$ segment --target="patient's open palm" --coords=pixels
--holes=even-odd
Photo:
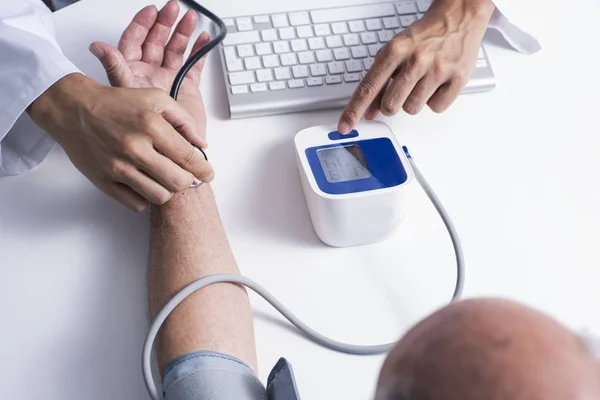
[[[154,5],[146,7],[137,13],[122,35],[117,49],[106,43],[96,42],[90,46],[91,52],[102,62],[111,85],[121,87],[149,87],[158,88],[169,92],[177,73],[182,66],[185,52],[197,24],[197,15],[192,10],[188,11],[177,25],[171,36],[171,30],[177,19],[179,12],[179,6],[176,0],[171,0],[159,12]],[[199,125],[205,126],[205,114],[199,87],[204,60],[201,60],[190,70],[180,88],[178,100],[197,120]],[[192,53],[196,52],[210,40],[208,33],[202,33],[193,45]]]

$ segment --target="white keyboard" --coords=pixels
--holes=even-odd
[[[224,19],[229,31],[220,48],[221,57],[231,116],[233,118],[342,107],[346,105],[356,86],[371,66],[377,51],[397,34],[423,16],[430,4],[429,0],[409,0],[323,9],[241,17]],[[478,92],[490,90],[495,87],[495,78],[485,51],[481,46],[476,68],[464,92]]]

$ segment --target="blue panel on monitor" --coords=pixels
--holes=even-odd
[[[330,140],[339,140],[351,138],[356,137],[358,137],[359,134],[358,134],[357,130],[353,130],[347,134],[343,135],[336,131],[330,132],[328,136]]]
[[[347,194],[393,187],[403,184],[407,179],[407,173],[392,142],[389,138],[374,138],[376,139],[361,140],[336,144],[325,145],[308,148],[305,152],[314,177],[319,187],[324,193],[333,194]],[[331,171],[327,165],[327,161],[336,162],[335,151],[342,148],[348,148],[353,150],[346,152],[354,154],[360,153],[360,161],[354,161],[361,171],[357,172],[351,171],[352,175],[344,173],[340,176],[339,171]],[[328,170],[324,171],[324,164]],[[322,150],[321,157],[318,152]]]

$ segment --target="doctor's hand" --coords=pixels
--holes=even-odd
[[[467,83],[475,67],[480,45],[495,7],[491,0],[434,0],[430,8],[423,18],[415,22],[408,28],[398,34],[380,50],[376,56],[373,64],[355,91],[348,105],[341,115],[338,126],[339,133],[347,133],[357,124],[363,115],[368,119],[374,119],[380,112],[388,117],[402,110],[413,115],[419,113],[426,103],[434,112],[443,112],[451,105]]]
[[[201,154],[193,148],[190,142],[205,146],[204,140],[195,118],[162,90],[146,88],[116,88],[102,85],[80,74],[71,74],[59,80],[34,101],[28,109],[28,113],[36,124],[43,128],[65,151],[74,165],[97,187],[112,198],[136,211],[143,211],[151,204],[164,204],[177,192],[185,189],[193,183],[195,177],[204,181],[212,180],[212,169]]]
[[[155,6],[148,6],[139,11],[122,34],[117,49],[103,42],[95,42],[90,45],[90,50],[100,61],[105,69],[110,83],[116,87],[145,88],[158,88],[168,93],[179,70],[183,66],[184,55],[198,22],[197,14],[191,9],[181,18],[171,37],[171,32],[179,13],[179,6],[177,0],[170,0],[159,12]],[[206,133],[206,119],[205,110],[199,89],[201,73],[206,59],[201,59],[187,74],[180,88],[177,102],[195,117],[200,135],[205,141]],[[196,52],[210,41],[209,33],[203,32],[197,39],[191,49],[192,54]]]

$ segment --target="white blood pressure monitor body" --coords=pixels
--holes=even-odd
[[[353,131],[346,135],[341,135],[331,126],[316,126],[301,131],[294,137],[302,185],[313,225],[317,235],[326,244],[337,247],[353,246],[377,242],[388,238],[396,229],[406,214],[408,192],[407,187],[413,181],[414,176],[406,155],[388,126],[382,122],[366,121],[359,124]]]

